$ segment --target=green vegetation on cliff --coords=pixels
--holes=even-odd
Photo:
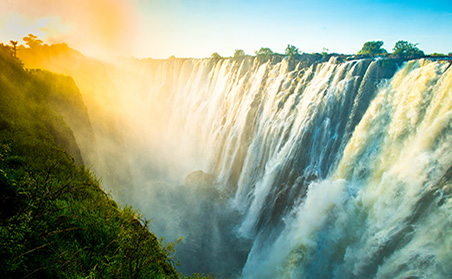
[[[289,59],[293,59],[292,58],[300,55],[299,53],[299,49],[296,47],[292,45],[288,45],[285,50],[285,55],[289,57]]]
[[[403,58],[414,59],[422,57],[426,54],[416,46],[419,44],[414,44],[406,41],[400,40],[398,41],[397,41],[393,49],[394,51],[392,54],[393,57],[398,58]]]
[[[236,49],[234,53],[233,59],[236,61],[242,61],[245,57],[246,56],[244,50],[240,49]]]
[[[382,47],[384,43],[382,42],[384,41],[371,41],[364,43],[364,44],[362,48],[357,54],[360,55],[366,55],[375,56],[386,55],[387,53],[387,51],[383,48]]]
[[[212,52],[211,59],[214,59],[212,60],[217,61],[221,59],[222,58],[221,55],[216,52],[214,52],[213,54]]]
[[[256,58],[260,63],[263,63],[267,61],[274,55],[273,51],[269,48],[265,48],[263,47],[256,51],[255,50]]]
[[[166,245],[147,229],[147,223],[130,207],[118,208],[117,204],[101,190],[98,180],[85,168],[71,130],[58,110],[79,99],[70,78],[40,71],[25,71],[18,59],[13,56],[8,47],[0,46],[0,208],[0,274],[2,278],[179,278],[172,260],[173,244]]]

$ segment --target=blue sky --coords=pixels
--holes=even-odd
[[[427,52],[452,52],[452,1],[329,1],[239,1],[164,1],[156,2],[142,1],[143,12],[157,19],[153,28],[167,35],[162,44],[162,48],[172,49],[175,54],[184,52],[183,48],[191,49],[194,56],[205,56],[217,50],[222,55],[232,55],[234,49],[239,48],[250,54],[260,47],[268,47],[277,52],[283,52],[287,44],[291,44],[306,52],[320,52],[327,47],[331,52],[346,53],[356,53],[365,41],[374,40],[381,40],[385,42],[384,46],[389,52],[397,40],[407,40],[414,43],[419,43],[419,47]],[[178,45],[181,39],[184,45]]]
[[[396,41],[403,40],[418,44],[419,48],[427,53],[438,52],[447,53],[452,52],[452,1],[359,1],[355,0],[341,1],[304,1],[284,0],[280,1],[234,0],[98,0],[70,1],[48,0],[17,0],[12,2],[26,3],[22,5],[9,4],[0,11],[0,40],[8,40],[16,34],[20,38],[27,33],[33,33],[50,42],[66,41],[75,48],[93,55],[108,48],[113,52],[140,57],[166,58],[172,55],[179,57],[208,57],[213,51],[225,56],[233,55],[235,49],[243,49],[249,55],[261,47],[268,47],[277,52],[283,52],[288,43],[294,45],[304,52],[320,52],[326,47],[330,52],[345,53],[356,53],[366,41],[381,40],[385,43],[383,47],[391,51]],[[29,23],[21,25],[16,23],[20,17]],[[48,3],[54,1],[54,6]],[[39,2],[43,4],[36,8]],[[13,29],[11,22],[15,22]]]

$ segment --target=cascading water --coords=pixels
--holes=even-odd
[[[131,180],[123,199],[133,203],[151,222],[151,229],[171,240],[184,235],[184,241],[177,248],[184,272],[212,272],[235,277],[256,278],[446,278],[452,277],[452,233],[452,201],[450,197],[452,169],[452,72],[449,62],[422,60],[408,62],[398,67],[394,60],[358,60],[342,62],[335,58],[308,66],[294,65],[285,61],[261,64],[248,58],[239,63],[228,59],[218,61],[183,59],[132,62],[132,75],[121,74],[122,100],[116,110],[124,116],[120,125],[122,150],[126,151]],[[100,171],[107,184],[116,184]]]
[[[449,263],[452,258],[451,242],[452,238],[448,232],[452,224],[449,186],[451,161],[452,74],[448,63],[436,63],[422,60],[408,63],[389,81],[381,84],[374,99],[350,137],[343,138],[347,143],[345,149],[339,148],[334,161],[339,162],[329,172],[309,184],[305,198],[301,199],[293,209],[290,216],[285,215],[285,228],[270,242],[265,238],[257,246],[255,242],[244,270],[244,278],[426,278],[449,278],[452,273]],[[332,141],[337,137],[330,133],[327,141]],[[323,153],[310,155],[322,159]],[[329,145],[322,144],[322,149]]]

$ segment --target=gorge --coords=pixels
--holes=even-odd
[[[452,105],[452,71],[449,61],[421,59],[404,62],[392,59],[342,59],[334,56],[325,61],[296,61],[284,59],[262,63],[249,56],[242,60],[220,59],[123,60],[112,63],[93,61],[72,53],[70,57],[24,54],[20,57],[28,68],[41,67],[73,77],[84,99],[93,128],[93,139],[86,140],[82,127],[71,127],[85,162],[102,179],[104,189],[122,204],[131,204],[149,218],[152,232],[173,241],[181,237],[176,256],[182,263],[179,272],[211,272],[234,278],[445,278],[452,276],[451,229]]]

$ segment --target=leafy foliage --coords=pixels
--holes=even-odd
[[[173,259],[174,244],[166,245],[148,230],[148,222],[129,207],[119,208],[113,200],[101,190],[99,182],[89,170],[83,166],[78,166],[66,150],[74,140],[71,131],[60,116],[49,103],[53,94],[50,82],[58,80],[58,75],[45,74],[25,71],[19,61],[3,48],[0,48],[0,205],[3,209],[0,214],[0,273],[3,278],[178,278]],[[71,99],[71,90],[62,94],[62,98]]]
[[[384,43],[382,42],[384,41],[369,41],[365,43],[364,44],[362,48],[357,54],[360,55],[368,55],[373,56],[386,55],[387,53],[387,51],[383,48],[382,47]]]
[[[23,38],[23,41],[30,47],[34,47],[39,46],[43,44],[43,41],[39,39],[38,38],[38,37],[32,34],[28,34],[28,36]]]
[[[187,277],[183,274],[181,274],[181,279],[213,279],[218,278],[214,275],[210,274],[201,274],[195,273]]]
[[[16,56],[16,47],[15,45],[12,47],[2,44],[0,44],[0,55],[2,60],[9,63],[12,67],[21,67],[24,65],[23,64]]]
[[[11,46],[12,44],[13,56],[16,57],[17,57],[17,47],[18,41],[10,40]]]
[[[285,55],[289,57],[290,60],[292,58],[299,55],[299,49],[296,47],[292,45],[288,45],[285,50]]]
[[[429,55],[432,57],[439,58],[443,58],[447,57],[447,55],[442,53],[436,53],[436,52]]]
[[[212,60],[217,61],[221,59],[223,57],[220,55],[216,52],[215,52],[211,54],[211,59],[214,59]]]
[[[255,52],[257,60],[261,63],[268,61],[274,53],[273,52],[270,48],[265,48],[263,47],[259,49],[260,50]]]
[[[234,53],[233,60],[237,61],[241,61],[245,57],[245,53],[244,50],[240,49],[236,49]]]
[[[421,57],[425,55],[424,52],[417,47],[418,44],[409,43],[409,42],[401,40],[397,41],[393,49],[394,51],[392,54],[393,57],[400,58],[417,58]]]

